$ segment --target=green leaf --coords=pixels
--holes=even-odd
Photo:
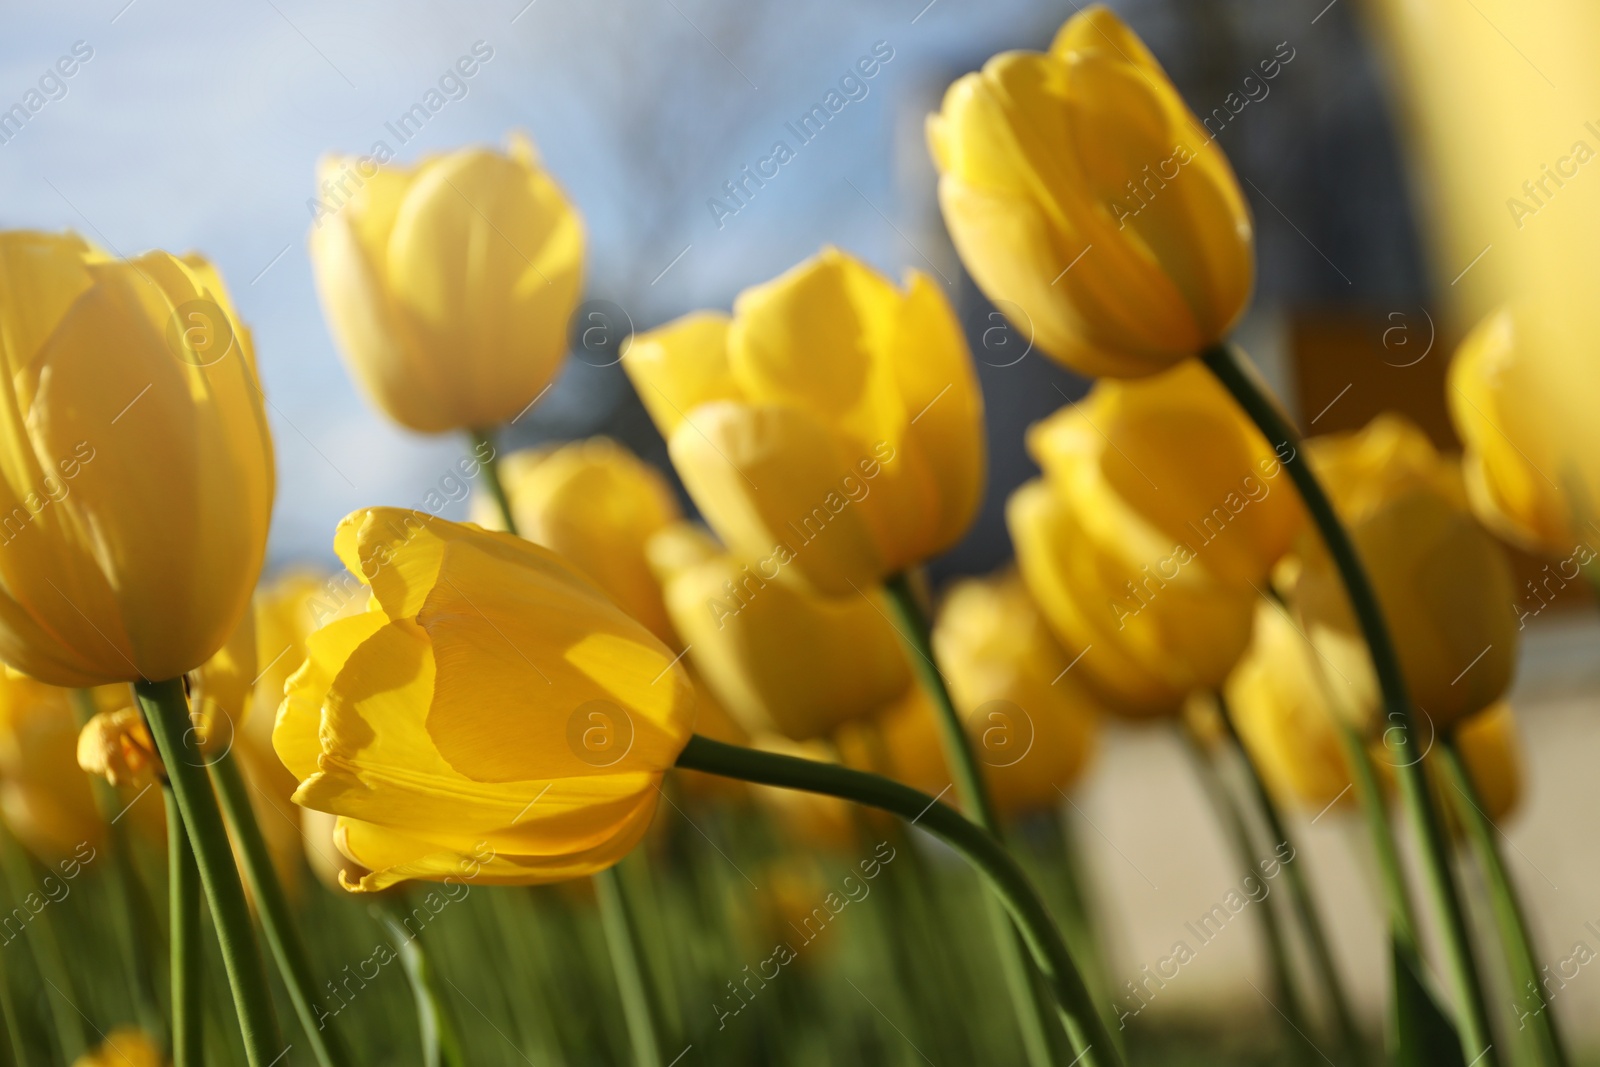
[[[1413,949],[1391,936],[1394,981],[1393,1024],[1396,1067],[1466,1067],[1459,1037],[1452,1021],[1435,999],[1422,973],[1420,961]]]

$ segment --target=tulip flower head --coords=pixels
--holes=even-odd
[[[321,171],[328,179],[349,171],[366,178],[330,218],[319,218],[309,240],[312,260],[325,311],[347,365],[369,399],[395,422],[423,434],[491,427],[517,416],[551,383],[566,354],[569,320],[580,295],[585,238],[580,217],[540,164],[529,140],[516,134],[505,153],[475,147],[426,158],[411,168],[338,158],[325,159]]]
[[[167,1061],[158,1042],[138,1028],[125,1026],[113,1029],[95,1050],[83,1054],[74,1061],[73,1067],[165,1067]]]
[[[1253,236],[1248,207],[1222,150],[1194,118],[1144,43],[1107,8],[1094,4],[1063,25],[1047,53],[1006,52],[949,86],[940,111],[928,119],[928,141],[940,177],[939,199],[953,242],[980,287],[1023,333],[1065,366],[1091,376],[1136,377],[1160,371],[1223,339],[1241,316],[1254,280]]]
[[[512,453],[500,460],[500,476],[509,498],[520,535],[555,552],[598,585],[612,600],[670,644],[674,640],[659,586],[646,557],[645,546],[654,534],[680,519],[680,509],[670,486],[662,475],[609,438],[598,438]],[[486,496],[474,498],[473,519],[488,529],[503,528],[499,510]]]
[[[1593,327],[1576,309],[1586,298],[1578,296],[1577,303],[1560,308],[1540,303],[1504,308],[1485,318],[1460,346],[1451,365],[1447,395],[1455,428],[1465,444],[1464,479],[1474,513],[1491,531],[1530,551],[1586,565],[1600,548],[1600,427],[1586,408],[1600,383],[1587,352]]]
[[[701,528],[684,522],[658,533],[648,548],[661,580],[669,613],[693,663],[722,705],[751,733],[778,733],[796,742],[825,737],[843,723],[874,715],[902,695],[912,680],[900,639],[876,593],[837,599],[813,596],[777,580],[765,581],[715,543]]]
[[[333,621],[309,636],[306,661],[289,681],[272,739],[279,756],[300,782],[294,802],[340,816],[335,837],[343,854],[370,871],[349,887],[371,892],[408,878],[510,884],[548,882],[589,874],[615,863],[639,841],[654,814],[661,777],[687,742],[693,722],[693,686],[675,653],[552,552],[519,538],[411,511],[373,507],[343,520],[334,541],[339,556],[372,590],[369,611]]]
[[[1326,486],[1373,583],[1415,707],[1438,728],[1444,728],[1496,702],[1510,686],[1518,644],[1514,582],[1502,547],[1469,513],[1459,465],[1439,455],[1415,427],[1395,416],[1382,416],[1359,432],[1314,439],[1306,443],[1309,459]],[[1361,693],[1367,716],[1377,708],[1371,670],[1344,588],[1320,543],[1307,535],[1300,554],[1303,564],[1293,595],[1323,656]]]
[[[968,528],[980,501],[985,471],[981,397],[961,326],[936,282],[913,270],[903,290],[837,248],[830,248],[772,281],[742,292],[731,316],[700,312],[634,338],[623,364],[671,451],[673,463],[702,514],[735,556],[774,577],[797,582],[829,596],[852,596],[952,546]]]
[[[0,477],[0,659],[42,681],[69,687],[180,677],[217,653],[243,617],[264,556],[274,485],[273,453],[251,343],[215,270],[202,259],[154,252],[129,260],[112,259],[73,234],[0,233],[0,355],[9,387],[0,401],[0,421],[6,428]]]

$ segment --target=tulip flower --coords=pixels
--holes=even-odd
[[[510,501],[519,535],[554,551],[597,584],[617,605],[669,644],[675,640],[662,599],[662,592],[646,558],[645,547],[651,536],[682,517],[675,496],[666,479],[613,440],[599,438],[513,453],[500,459],[500,477]],[[503,529],[498,507],[482,495],[474,499],[473,518],[486,528]]]
[[[1047,53],[1005,52],[951,85],[927,130],[944,218],[962,260],[984,293],[1042,350],[1071,369],[1092,376],[1134,377],[1155,373],[1223,339],[1242,314],[1254,280],[1252,225],[1246,203],[1224,154],[1183,103],[1165,73],[1140,39],[1106,8],[1097,4],[1075,15],[1061,28]]]
[[[1101,540],[1131,542],[1145,554],[1169,553],[1179,543],[1192,551],[1210,572],[1228,581],[1263,584],[1271,567],[1291,549],[1304,523],[1304,507],[1283,473],[1282,460],[1209,372],[1193,360],[1156,376],[1134,381],[1099,381],[1084,400],[1064,408],[1028,430],[1028,447],[1047,475],[1086,494],[1075,509]]]
[[[144,787],[165,773],[142,714],[136,707],[131,705],[114,710],[97,712],[83,727],[79,735],[76,751],[78,765],[86,773],[103,777],[113,786],[135,785]]]
[[[310,237],[311,256],[324,307],[345,362],[370,400],[397,423],[421,433],[490,428],[519,414],[551,383],[567,350],[568,322],[580,296],[585,238],[579,215],[538,161],[530,141],[515,134],[504,154],[476,147],[431,157],[410,168],[337,158],[323,161],[324,186],[347,172],[363,179],[329,217],[318,219]]]
[[[1598,386],[1590,360],[1573,357],[1587,341],[1561,333],[1570,330],[1572,316],[1553,315],[1543,305],[1502,309],[1484,319],[1460,346],[1451,365],[1447,395],[1455,428],[1465,444],[1464,478],[1474,514],[1491,530],[1530,551],[1564,559],[1568,580],[1577,577],[1578,567],[1593,561],[1600,541],[1600,438],[1595,421],[1583,407]]]
[[[1354,775],[1345,752],[1329,690],[1343,681],[1316,658],[1317,654],[1281,606],[1263,601],[1257,606],[1252,645],[1227,682],[1226,693],[1234,726],[1253,763],[1275,798],[1291,798],[1308,811],[1318,812],[1339,801],[1350,807],[1355,804]]]
[[[1308,456],[1325,483],[1373,583],[1416,708],[1442,729],[1496,702],[1510,685],[1518,645],[1513,579],[1502,549],[1467,510],[1459,465],[1436,454],[1417,429],[1390,415],[1353,434],[1333,435],[1307,442]],[[1319,543],[1307,538],[1295,596],[1312,636],[1335,669],[1351,682],[1367,712],[1376,707],[1375,687],[1345,590]]]
[[[113,1029],[96,1049],[80,1056],[74,1062],[73,1067],[165,1067],[167,1061],[158,1042],[136,1027],[124,1026]]]
[[[687,741],[693,720],[693,689],[677,655],[551,552],[522,539],[401,509],[373,508],[353,513],[339,525],[334,549],[372,591],[369,610],[330,623],[309,636],[306,661],[289,681],[272,740],[280,757],[300,782],[294,802],[339,816],[336,838],[344,855],[371,871],[349,887],[371,892],[407,879],[476,879],[488,884],[536,884],[594,873],[618,861],[640,839],[654,814],[661,777]]]
[[[1482,811],[1492,822],[1500,823],[1517,808],[1522,794],[1522,750],[1514,714],[1508,702],[1500,701],[1460,722],[1455,729],[1456,742],[1467,771],[1476,790]]]
[[[742,292],[730,317],[700,312],[636,337],[622,363],[669,446],[672,460],[700,511],[733,553],[751,566],[831,596],[850,597],[952,546],[968,528],[981,498],[985,467],[981,398],[961,327],[937,282],[913,270],[902,290],[849,255],[831,247],[772,281]]]
[[[941,604],[933,632],[936,659],[965,722],[998,809],[1010,815],[1055,807],[1080,776],[1094,753],[1099,721],[1099,703],[1070,673],[1071,659],[1055,639],[1018,575],[1010,571],[989,578],[964,580],[951,587]],[[927,706],[908,716],[917,731],[936,735],[937,722]],[[898,751],[894,723],[884,724],[890,752]],[[936,793],[951,781],[948,775],[930,791]]]
[[[44,682],[71,687],[180,676],[209,659],[225,642],[244,613],[263,558],[274,485],[273,455],[251,343],[216,272],[204,259],[154,252],[129,260],[113,260],[76,236],[11,231],[0,235],[0,352],[11,387],[0,402],[0,418],[8,427],[0,485],[0,659]]]
[[[36,856],[48,861],[69,855],[86,843],[91,850],[103,841],[106,828],[97,810],[89,781],[78,768],[76,757],[79,732],[67,692],[11,671],[0,670],[0,812],[11,832]]]
[[[720,548],[703,530],[686,522],[659,532],[649,545],[650,558],[660,576],[671,621],[685,642],[691,660],[721,704],[751,734],[778,732],[796,742],[825,737],[841,724],[875,714],[903,694],[912,681],[905,653],[876,592],[836,600],[813,596],[773,578],[767,579]]]
[[[1196,366],[1145,382],[1101,382],[1086,400],[1031,429],[1027,444],[1046,474],[1018,488],[1007,505],[1007,516],[1022,576],[1044,616],[1088,686],[1114,710],[1138,716],[1177,714],[1189,694],[1219,687],[1248,644],[1259,579],[1288,545],[1302,518],[1299,505],[1287,487],[1277,487],[1278,460],[1261,438],[1230,413]]]

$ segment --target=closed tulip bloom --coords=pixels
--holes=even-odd
[[[1071,658],[1053,637],[1017,573],[1009,571],[988,578],[963,580],[950,588],[940,607],[932,634],[936,659],[960,711],[998,809],[1009,814],[1053,808],[1078,779],[1093,755],[1099,726],[1099,703],[1069,672]],[[933,712],[911,716],[919,729],[937,728]],[[893,752],[894,726],[885,725]],[[948,776],[934,791],[950,783]]]
[[[1257,608],[1252,644],[1227,682],[1226,693],[1234,725],[1253,763],[1276,798],[1291,800],[1308,811],[1320,811],[1337,801],[1354,806],[1353,773],[1348,763],[1329,693],[1343,681],[1323,662],[1280,604],[1262,602]]]
[[[903,290],[844,252],[829,248],[778,278],[740,293],[732,317],[700,312],[635,338],[623,364],[669,446],[674,465],[705,518],[734,554],[830,596],[849,597],[952,546],[966,532],[980,501],[985,473],[982,402],[961,326],[936,282],[913,270]]]
[[[615,863],[637,843],[654,815],[662,773],[675,762],[693,727],[693,688],[675,654],[550,551],[518,538],[406,510],[375,508],[356,512],[340,523],[334,545],[341,559],[372,590],[369,611],[329,623],[308,638],[306,661],[289,681],[272,740],[281,760],[299,780],[295,803],[340,816],[336,836],[341,852],[370,871],[350,887],[376,891],[405,879],[476,878],[487,884],[536,884],[587,875]]]
[[[81,729],[76,750],[78,766],[86,773],[103,777],[113,786],[148,785],[158,776],[165,778],[165,772],[141,711],[131,705],[111,711],[99,711]]]
[[[1162,374],[1135,381],[1100,381],[1081,402],[1064,407],[1027,431],[1028,448],[1049,479],[1053,475],[1081,496],[1076,511],[1102,541],[1130,543],[1142,555],[1169,553],[1180,542],[1194,552],[1208,571],[1228,581],[1263,583],[1272,567],[1292,548],[1306,518],[1299,497],[1283,474],[1281,459],[1205,367],[1192,360]]]
[[[505,153],[476,147],[428,157],[410,168],[339,158],[323,161],[323,190],[350,171],[360,179],[354,191],[316,222],[309,241],[322,303],[345,361],[370,400],[399,424],[422,433],[491,427],[517,416],[553,379],[567,350],[568,322],[580,296],[585,238],[581,218],[540,164],[529,140],[514,134]]]
[[[1050,356],[1082,374],[1133,378],[1159,371],[1223,339],[1241,315],[1253,284],[1253,232],[1248,208],[1223,152],[1194,118],[1144,43],[1106,8],[1095,4],[1064,24],[1047,53],[1005,52],[951,85],[927,128],[931,154],[940,176],[939,199],[947,226],[964,263],[986,295]]]
[[[1385,492],[1371,493],[1371,484],[1358,491],[1342,483],[1347,474],[1364,468],[1349,458],[1366,450],[1387,430],[1377,423],[1360,432],[1314,440],[1307,445],[1312,463],[1327,482],[1377,594],[1415,707],[1441,729],[1496,702],[1510,686],[1518,644],[1514,583],[1503,549],[1467,510],[1458,465],[1434,453],[1430,471],[1420,464],[1414,477],[1392,477]],[[1343,676],[1369,680],[1354,684],[1373,702],[1369,668],[1354,638],[1359,632],[1341,582],[1319,545],[1308,541],[1295,596],[1315,639]],[[1402,446],[1389,450],[1393,469],[1403,471]],[[1392,437],[1395,442],[1421,438],[1412,430]]]
[[[78,729],[67,691],[9,671],[0,670],[0,813],[9,829],[31,853],[48,863],[70,855],[83,844],[89,852],[102,841],[105,827],[96,808],[89,781],[77,764]]]
[[[1463,762],[1477,792],[1481,808],[1491,821],[1498,823],[1515,811],[1521,799],[1523,754],[1515,716],[1509,703],[1500,701],[1460,722],[1456,729],[1456,739]]]
[[[520,535],[557,553],[596,584],[624,610],[670,644],[674,641],[659,585],[646,558],[645,545],[654,534],[682,517],[671,487],[660,473],[609,438],[598,438],[512,453],[500,460],[500,475],[510,501]],[[487,528],[503,528],[498,507],[481,495],[474,500],[473,519]]]
[[[1203,442],[1166,439],[1160,401],[1183,388],[1188,372],[1130,393],[1119,382],[1081,405],[1053,416],[1030,433],[1029,446],[1047,473],[1014,491],[1006,510],[1021,575],[1046,620],[1088,686],[1113,710],[1134,716],[1175,715],[1192,693],[1218,688],[1246,649],[1257,592],[1245,578],[1268,564],[1297,518],[1284,489],[1268,490],[1256,445],[1223,422],[1210,427],[1220,443],[1210,463]],[[1160,473],[1159,489],[1134,487],[1148,476],[1132,456],[1145,456]],[[1187,456],[1187,463],[1137,439],[1146,432]],[[1096,429],[1101,406],[1118,436]],[[1160,493],[1170,494],[1177,506],[1158,502]]]
[[[74,235],[0,232],[0,352],[9,386],[0,400],[0,541],[0,659],[34,677],[61,687],[175,678],[202,664],[221,648],[244,614],[264,553],[274,487],[273,455],[251,343],[215,270],[202,259],[154,252],[127,261],[110,258]]]
[[[1583,563],[1593,559],[1600,532],[1600,427],[1584,407],[1600,385],[1591,360],[1576,356],[1587,342],[1588,329],[1579,341],[1562,333],[1573,316],[1553,316],[1544,308],[1501,309],[1481,322],[1460,346],[1451,365],[1447,395],[1455,428],[1465,444],[1464,475],[1473,512],[1491,530],[1530,551]]]
[[[695,525],[684,523],[657,534],[648,549],[662,581],[668,612],[695,666],[721,704],[751,733],[779,733],[797,742],[826,737],[841,724],[875,714],[900,696],[912,682],[899,637],[878,600],[878,592],[838,599],[815,597],[738,562]]]

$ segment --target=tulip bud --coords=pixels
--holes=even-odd
[[[112,260],[74,235],[0,233],[0,330],[8,389],[0,403],[0,420],[10,427],[0,467],[0,659],[44,682],[71,687],[182,676],[220,649],[245,613],[264,553],[274,485],[273,458],[252,347],[215,270],[202,259],[153,252],[129,261]]]
[[[902,290],[851,256],[831,247],[776,279],[739,294],[732,318],[698,313],[635,338],[623,364],[669,446],[674,464],[702,514],[736,557],[830,596],[850,597],[952,546],[968,528],[981,498],[985,465],[981,398],[961,326],[936,282],[913,270]]]
[[[329,158],[320,169],[328,177],[352,170],[365,178],[329,218],[319,219],[310,239],[311,257],[324,307],[347,366],[373,403],[399,424],[423,433],[491,427],[519,415],[552,381],[567,350],[569,320],[580,294],[585,237],[580,217],[539,163],[529,140],[513,135],[506,154],[475,148],[429,157],[410,168],[388,165],[366,176],[353,160]]]
[[[1324,480],[1374,587],[1413,702],[1419,714],[1441,730],[1497,701],[1510,685],[1518,644],[1513,580],[1503,550],[1466,509],[1459,466],[1437,455],[1415,428],[1392,418],[1375,421],[1362,431],[1307,442],[1309,458]],[[1344,676],[1361,680],[1355,688],[1367,695],[1366,715],[1375,710],[1370,668],[1357,643],[1358,628],[1341,580],[1319,543],[1307,537],[1295,597],[1313,639]],[[1383,478],[1367,477],[1369,468],[1386,471]]]
[[[675,642],[658,583],[646,558],[645,545],[654,534],[681,518],[678,503],[667,481],[653,468],[610,439],[599,437],[549,448],[531,449],[508,454],[500,462],[500,476],[509,498],[520,536],[553,550],[597,584],[621,608],[669,644]],[[473,519],[488,529],[503,529],[498,507],[481,495],[474,500]]]
[[[695,666],[724,707],[751,733],[779,733],[798,742],[824,737],[846,722],[876,714],[904,692],[912,682],[902,645],[877,592],[837,599],[814,597],[778,580],[778,575],[741,564],[695,526],[685,523],[663,530],[649,544],[649,554],[662,581],[668,612]]]
[[[694,715],[692,683],[673,652],[551,552],[522,539],[401,509],[374,508],[354,513],[340,524],[334,543],[340,557],[372,590],[369,611],[329,623],[308,638],[306,663],[291,677],[272,738],[278,755],[299,781],[295,803],[340,816],[336,836],[341,852],[371,872],[348,887],[373,892],[406,879],[507,884],[550,882],[593,873],[618,861],[641,839],[656,809],[659,781],[688,741]]]
[[[1157,372],[1223,339],[1242,314],[1253,283],[1253,236],[1248,208],[1224,154],[1191,114],[1144,43],[1105,7],[1096,4],[1068,20],[1046,53],[1005,52],[949,87],[940,112],[928,118],[928,144],[940,175],[939,198],[947,226],[964,263],[986,295],[1050,356],[1082,374],[1130,378]]]
[[[1518,807],[1522,793],[1522,750],[1514,714],[1509,702],[1501,701],[1459,723],[1455,731],[1459,752],[1478,797],[1482,811],[1492,822],[1500,823]],[[1454,805],[1445,805],[1446,810],[1453,810]]]
[[[1451,365],[1447,397],[1456,430],[1465,444],[1464,477],[1473,512],[1492,531],[1531,551],[1587,565],[1600,549],[1600,515],[1595,509],[1600,496],[1600,426],[1586,408],[1597,387],[1592,360],[1575,357],[1589,345],[1592,328],[1569,310],[1540,305],[1503,309],[1485,318],[1460,346]]]

